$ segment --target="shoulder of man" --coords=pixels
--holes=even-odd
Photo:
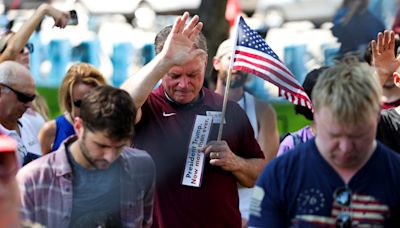
[[[302,142],[301,138],[299,135],[292,133],[287,133],[282,139],[281,143],[287,140],[291,137],[293,141],[294,146],[292,147],[287,151],[286,151],[279,156],[274,159],[275,160],[280,160],[279,165],[289,168],[294,168],[298,166],[301,167],[305,165],[301,163],[308,162],[312,160],[310,156],[311,150],[313,150],[312,144],[315,143],[313,139],[309,140],[305,142]],[[289,136],[286,140],[284,140],[285,136]]]
[[[154,162],[152,158],[146,151],[136,148],[129,147],[125,147],[121,155],[124,160],[128,163],[129,167],[130,168],[147,167],[151,169],[155,168],[154,167]]]
[[[56,174],[61,172],[63,169],[62,167],[66,164],[60,164],[60,162],[57,162],[58,158],[55,157],[62,155],[55,152],[53,152],[38,158],[34,160],[19,169],[16,177],[19,184],[23,184],[27,182],[31,182],[33,183],[46,181],[53,178]]]

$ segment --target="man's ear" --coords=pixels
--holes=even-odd
[[[83,132],[83,120],[79,117],[75,117],[74,120],[74,124],[73,124],[75,132],[75,133],[79,138]]]
[[[400,74],[398,72],[394,72],[393,75],[394,84],[398,87],[400,88]]]
[[[215,70],[219,71],[220,69],[221,62],[220,58],[216,57],[213,57],[213,66]]]

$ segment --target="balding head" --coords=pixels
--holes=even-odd
[[[24,87],[26,85],[31,85],[35,86],[35,84],[32,76],[30,72],[27,68],[20,64],[16,62],[12,61],[7,61],[0,63],[0,83],[6,84],[7,85],[20,87],[20,86]]]
[[[35,94],[35,84],[33,79],[28,69],[22,65],[16,62],[8,61],[0,63],[0,123],[8,129],[15,129],[18,120],[29,106],[30,106],[32,101]]]

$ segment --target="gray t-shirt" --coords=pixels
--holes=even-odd
[[[68,158],[73,171],[73,198],[70,228],[83,227],[121,227],[120,202],[120,182],[121,162],[118,158],[107,170],[88,170],[79,165],[68,152]]]

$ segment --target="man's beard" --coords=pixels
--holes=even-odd
[[[230,88],[232,89],[241,87],[245,84],[247,80],[248,74],[242,72],[238,72],[233,75],[231,75]],[[225,79],[224,84],[226,87],[226,81]]]

